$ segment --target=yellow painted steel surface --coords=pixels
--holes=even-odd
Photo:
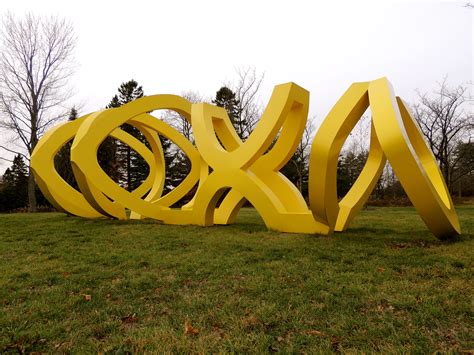
[[[140,98],[121,107],[96,112],[53,128],[42,137],[31,157],[31,165],[39,186],[47,198],[58,210],[88,218],[106,216],[120,219],[153,218],[168,224],[193,224],[205,226],[232,223],[246,199],[255,207],[269,229],[293,233],[327,234],[345,230],[359,210],[363,207],[379,178],[388,159],[412,203],[431,232],[439,238],[447,238],[460,234],[459,222],[447,188],[432,153],[423,138],[421,131],[403,101],[395,96],[388,80],[383,78],[370,82],[356,83],[350,86],[325,119],[313,140],[309,166],[309,207],[299,190],[279,171],[293,155],[301,139],[307,119],[309,106],[309,92],[293,83],[282,84],[275,87],[269,102],[255,129],[244,142],[239,138],[225,110],[207,103],[192,104],[182,97],[171,95],[157,95]],[[130,193],[113,181],[102,169],[97,160],[99,145],[110,136],[128,145],[143,157],[149,166],[149,174],[140,186]],[[370,147],[367,161],[360,175],[345,197],[338,201],[336,184],[338,158],[346,138],[369,106],[372,113]],[[163,195],[166,167],[159,135],[166,137],[182,149],[192,163],[190,173],[175,189]],[[62,179],[54,167],[54,158],[59,149],[72,139],[71,163],[80,191],[75,190]],[[151,115],[150,112],[163,109],[174,110],[191,122],[195,140],[195,145],[165,122]],[[141,131],[149,143],[150,148],[119,128],[125,123],[133,125]],[[192,201],[180,208],[171,207],[198,185]]]

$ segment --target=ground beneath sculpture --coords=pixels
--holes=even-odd
[[[458,211],[464,233],[457,242],[441,243],[427,229],[412,208],[367,208],[359,215],[346,233],[327,237],[285,234],[268,231],[256,213],[250,209],[243,209],[235,225],[209,228],[161,225],[154,221],[86,220],[54,213],[0,215],[0,302],[0,352],[20,350],[31,351],[67,352],[130,351],[135,352],[164,350],[209,352],[214,351],[260,352],[277,351],[303,352],[346,350],[387,352],[402,351],[429,353],[473,349],[473,331],[471,297],[473,293],[474,206],[460,206]]]

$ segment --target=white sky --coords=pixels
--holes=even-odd
[[[266,104],[274,85],[292,81],[311,91],[310,115],[316,115],[319,123],[352,82],[372,80],[386,75],[394,86],[395,93],[411,103],[416,99],[415,89],[431,91],[446,74],[451,85],[473,81],[474,11],[463,6],[467,1],[298,1],[258,1],[254,0],[224,1],[201,0],[197,1],[126,1],[2,0],[0,14],[9,11],[19,15],[28,13],[64,16],[73,23],[78,39],[75,57],[78,68],[71,84],[77,93],[70,105],[82,105],[82,113],[105,107],[121,83],[133,78],[143,86],[145,94],[176,93],[191,89],[209,97],[213,96],[223,83],[234,80],[236,67],[251,66],[266,74],[260,96]],[[8,164],[0,161],[0,174]],[[11,158],[11,154],[0,152],[0,156]]]

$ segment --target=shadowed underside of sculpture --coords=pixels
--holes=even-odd
[[[261,119],[244,143],[237,135],[225,109],[208,104],[192,104],[182,97],[171,95],[157,95],[140,98],[121,107],[99,111],[53,128],[41,138],[31,157],[31,165],[41,191],[58,210],[82,217],[91,218],[103,216],[121,219],[153,218],[168,224],[193,224],[205,226],[232,223],[246,199],[255,207],[269,229],[293,233],[327,234],[345,230],[372,192],[388,159],[408,196],[428,228],[441,240],[460,234],[459,224],[450,195],[434,157],[407,106],[400,98],[394,96],[392,88],[387,79],[382,78],[374,81],[352,84],[324,120],[312,144],[309,167],[309,207],[299,190],[279,171],[293,155],[302,137],[308,114],[309,92],[292,82],[276,86]],[[121,187],[104,172],[98,163],[97,154],[100,144],[109,136],[119,140],[139,153],[149,166],[149,174],[139,187],[130,192]],[[369,154],[363,170],[345,197],[338,201],[336,184],[338,156],[351,131],[369,106],[372,113],[371,133]],[[163,194],[166,168],[160,135],[175,143],[187,156],[191,163],[191,170],[185,179],[172,191]],[[191,123],[195,139],[194,145],[179,132],[149,112],[164,109],[176,111]],[[54,156],[71,139],[71,163],[80,191],[73,188],[55,171]],[[126,122],[142,132],[148,143],[149,147],[119,128]],[[198,185],[192,201],[180,208],[170,208],[174,204]]]

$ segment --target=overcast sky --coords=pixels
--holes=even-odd
[[[187,90],[195,90],[208,97],[212,97],[222,84],[235,79],[235,68],[250,66],[266,73],[260,97],[266,103],[274,85],[292,81],[311,91],[310,115],[316,115],[319,123],[352,82],[372,80],[386,75],[394,86],[395,93],[411,103],[416,99],[415,89],[431,92],[446,74],[451,85],[473,81],[474,10],[464,7],[465,1],[297,1],[258,1],[254,0],[226,1],[125,1],[3,0],[0,13],[7,11],[20,15],[29,12],[36,14],[58,15],[69,19],[73,23],[78,40],[75,56],[77,71],[71,83],[77,94],[70,104],[82,105],[82,113],[103,108],[115,93],[119,84],[132,78],[139,82],[147,95],[163,93],[180,93]],[[0,174],[8,165],[0,162]],[[0,152],[0,156],[12,158],[7,154]]]

